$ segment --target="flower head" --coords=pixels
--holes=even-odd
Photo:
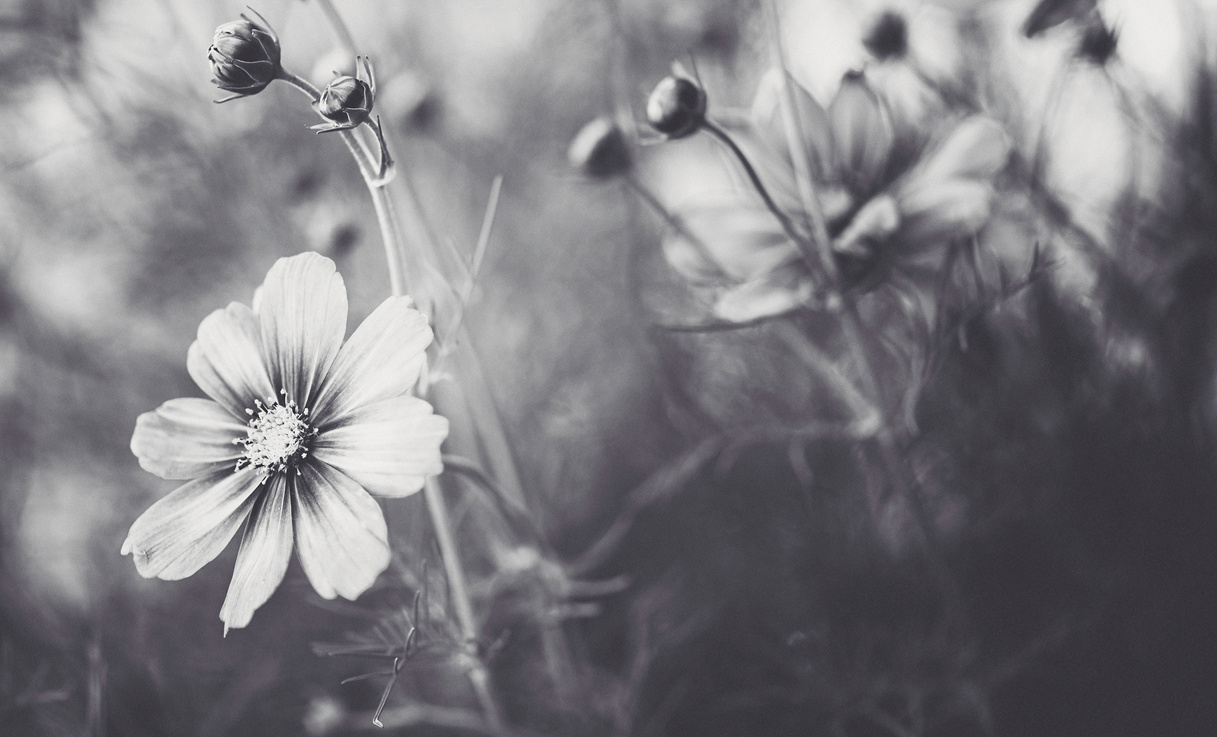
[[[367,79],[345,75],[338,76],[327,85],[316,104],[318,112],[333,123],[311,126],[317,133],[355,128],[367,120],[373,107],[376,92],[374,72],[366,57],[357,57],[357,75],[362,73]]]
[[[239,20],[223,24],[217,28],[208,51],[208,57],[214,77],[213,82],[222,89],[236,94],[217,102],[222,102],[258,93],[281,74],[280,60],[281,52],[278,37],[262,17],[258,16],[260,23],[255,23],[243,14]]]
[[[802,156],[814,181],[818,203],[831,239],[830,246],[846,287],[858,286],[882,264],[919,269],[955,239],[977,233],[988,220],[994,192],[991,181],[1007,162],[1011,143],[999,123],[975,115],[958,121],[907,165],[893,161],[894,135],[887,109],[860,73],[849,73],[827,109],[789,77],[777,71],[763,79],[752,110],[752,124],[741,134],[776,205],[798,223],[809,219],[796,178],[795,156]],[[821,282],[778,221],[746,191],[702,196],[676,213],[699,244],[682,233],[674,233],[665,243],[665,255],[674,267],[694,282],[708,282],[714,272],[727,275],[727,283],[715,285],[714,312],[723,320],[742,322],[779,314],[807,305],[821,291]],[[793,140],[788,136],[781,110],[784,83],[788,85],[799,130]]]
[[[220,616],[226,629],[244,627],[282,581],[294,545],[306,576],[320,596],[354,599],[369,587],[389,562],[386,522],[378,504],[369,494],[398,498],[419,491],[426,476],[441,472],[440,447],[449,425],[423,400],[407,395],[419,375],[433,333],[407,296],[387,298],[344,343],[347,307],[345,286],[332,261],[312,252],[277,261],[249,307],[235,302],[205,318],[187,355],[188,372],[210,399],[176,398],[139,417],[130,445],[143,468],[161,477],[189,481],[151,506],[133,524],[121,552],[132,554],[140,575],[172,580],[189,577],[217,555],[244,524],[235,570]]]

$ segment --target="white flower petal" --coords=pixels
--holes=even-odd
[[[433,335],[426,316],[415,308],[410,297],[389,297],[369,315],[340,349],[311,409],[317,422],[324,424],[327,418],[335,418],[355,408],[405,394],[417,380]]]
[[[722,292],[715,304],[713,311],[717,317],[730,322],[746,322],[781,315],[807,304],[814,295],[814,288],[809,278],[799,269],[788,267]]]
[[[278,260],[267,274],[259,300],[258,316],[261,324],[262,341],[275,386],[286,391],[288,399],[308,407],[315,392],[338,352],[346,329],[347,301],[344,283],[330,259],[311,252]]]
[[[695,281],[708,281],[725,274],[733,279],[746,280],[758,277],[789,261],[799,258],[797,249],[784,232],[773,214],[765,207],[728,196],[699,202],[697,206],[678,213],[684,229],[692,238],[674,230],[664,241],[665,255],[672,266],[685,277]]]
[[[293,544],[291,505],[288,496],[285,474],[280,473],[273,476],[252,511],[241,542],[232,579],[219,616],[225,623],[225,635],[230,628],[242,628],[248,624],[255,610],[267,601],[282,581],[287,569]]]
[[[187,359],[187,371],[199,387],[236,417],[244,417],[243,410],[252,406],[253,399],[267,397],[275,392],[264,362],[258,320],[250,308],[238,303],[231,303],[227,308],[213,312],[205,318],[199,326],[197,339],[189,348]]]
[[[122,554],[132,553],[138,571],[142,576],[173,580],[188,577],[217,556],[226,546],[252,507],[261,478],[260,473],[248,468],[238,472],[225,472],[193,481],[180,487],[155,503],[136,520],[122,546]]]
[[[972,116],[958,123],[937,148],[927,156],[916,175],[918,179],[929,182],[943,181],[955,178],[968,178],[989,181],[1008,163],[1012,144],[1002,125],[995,120],[981,116]]]
[[[861,74],[849,73],[843,78],[840,88],[829,107],[828,111],[841,177],[859,194],[869,194],[877,185],[887,166],[894,142],[894,134],[889,116],[881,100],[869,86]]]
[[[821,181],[833,178],[835,173],[834,149],[828,114],[807,90],[787,74],[786,79],[794,105],[794,118],[803,142],[804,154],[810,159],[812,175]],[[783,71],[773,67],[760,79],[751,109],[751,120],[758,135],[765,144],[781,157],[787,169],[791,168],[792,157],[783,109],[785,92],[783,88]]]
[[[990,185],[969,179],[954,179],[940,183],[906,188],[896,196],[902,220],[898,235],[902,248],[917,249],[977,233],[989,219],[994,191]]]
[[[340,424],[322,429],[313,444],[310,455],[317,460],[333,466],[373,494],[397,497],[413,494],[422,488],[424,477],[442,472],[440,447],[448,432],[448,419],[432,414],[431,404],[413,397],[400,397],[379,402],[359,408],[343,416]]]
[[[343,474],[323,463],[301,465],[301,475],[292,479],[294,486],[293,506],[297,553],[305,573],[319,595],[327,599],[340,595],[352,601],[371,586],[390,561],[386,523],[379,504],[361,487]]]
[[[245,449],[233,441],[246,434],[246,425],[236,421],[230,412],[211,400],[192,398],[180,398],[167,401],[154,411],[145,413],[138,418],[130,445],[142,468],[165,479],[193,479],[232,467]]]

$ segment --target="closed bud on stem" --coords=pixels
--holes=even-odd
[[[707,105],[707,95],[702,87],[688,78],[670,75],[659,82],[649,97],[646,107],[646,117],[649,124],[657,131],[672,139],[685,137],[697,131],[705,121]]]
[[[258,93],[281,75],[281,53],[279,39],[266,21],[251,8],[250,12],[254,14],[260,22],[254,22],[243,14],[239,20],[223,24],[217,28],[208,52],[214,82],[218,87],[235,94],[216,102],[222,102]]]
[[[372,69],[366,57],[357,57],[357,74],[363,73],[368,77],[367,81],[357,76],[342,75],[337,77],[326,86],[316,104],[317,112],[333,123],[311,126],[319,133],[328,131],[353,129],[368,120],[375,98],[375,83]]]
[[[626,172],[631,167],[631,159],[624,134],[621,129],[611,118],[604,116],[595,119],[586,124],[573,139],[568,150],[568,160],[572,167],[589,177],[597,179],[606,179]]]

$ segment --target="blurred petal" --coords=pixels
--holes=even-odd
[[[258,315],[261,323],[262,340],[276,387],[286,390],[288,399],[309,407],[319,385],[339,350],[346,329],[347,303],[344,282],[330,259],[311,252],[278,260],[266,276],[259,301]]]
[[[343,416],[340,425],[322,431],[313,444],[311,455],[317,460],[331,465],[373,494],[398,497],[414,493],[422,488],[424,477],[441,473],[440,447],[448,432],[448,419],[433,414],[431,405],[415,397],[400,397],[361,407]]]
[[[721,294],[714,306],[714,312],[717,317],[730,322],[746,322],[780,315],[806,305],[814,295],[814,286],[801,268],[788,267],[729,289]]]
[[[1071,19],[1079,19],[1084,17],[1095,9],[1098,0],[1041,0],[1026,18],[1021,30],[1026,37],[1031,38],[1040,34]]]
[[[187,364],[188,372],[199,387],[236,417],[245,418],[244,409],[250,407],[255,398],[265,398],[274,394],[274,389],[264,361],[257,318],[250,308],[238,303],[231,303],[227,308],[213,312],[204,319],[198,329],[198,338],[188,349]]]
[[[898,236],[903,247],[914,249],[973,234],[980,230],[989,218],[994,191],[990,185],[972,180],[956,179],[931,185],[911,188],[896,197],[903,221]]]
[[[390,561],[386,523],[379,504],[363,488],[341,473],[323,463],[301,465],[301,475],[294,478],[294,520],[298,557],[308,578],[319,595],[330,600],[338,594],[352,601],[369,588]]]
[[[1011,141],[1001,124],[991,118],[972,116],[960,122],[927,158],[916,176],[926,181],[939,181],[951,178],[968,178],[990,180],[1007,164],[1011,150]]]
[[[831,179],[835,170],[833,157],[834,153],[828,114],[812,95],[787,73],[785,77],[794,103],[795,121],[799,128],[798,132],[803,142],[803,154],[810,159],[812,175],[820,180]],[[783,109],[783,71],[773,67],[760,80],[751,110],[751,118],[757,134],[766,145],[779,156],[789,170],[792,157]]]
[[[671,233],[664,243],[665,255],[673,267],[683,275],[694,281],[707,281],[726,274],[734,279],[747,280],[764,274],[783,263],[798,258],[798,250],[785,234],[774,215],[763,206],[727,196],[720,199],[699,202],[698,207],[678,212],[685,229],[697,242],[679,232]]]
[[[230,628],[244,628],[251,619],[254,611],[267,601],[283,579],[288,565],[293,544],[291,506],[288,499],[286,475],[281,473],[271,477],[268,485],[251,512],[239,550],[232,579],[219,616],[225,623],[225,635]]]
[[[834,251],[862,256],[869,256],[871,244],[883,241],[893,234],[900,225],[900,215],[895,200],[889,195],[880,195],[867,202],[854,217],[847,228],[843,231],[834,244]]]
[[[417,380],[425,357],[425,351],[433,336],[426,316],[414,308],[411,298],[404,297],[389,297],[365,319],[339,351],[312,407],[313,415],[319,426],[357,407],[405,394]]]
[[[139,415],[130,445],[142,468],[165,479],[191,479],[233,467],[245,449],[233,441],[246,435],[247,426],[235,420],[230,412],[211,400],[192,398],[181,398],[167,401],[156,410]]]
[[[893,145],[894,136],[889,116],[881,101],[860,73],[848,73],[842,80],[841,85],[828,110],[841,176],[857,193],[866,194],[874,190],[886,168]]]
[[[226,546],[252,507],[262,476],[255,470],[248,468],[237,472],[224,472],[183,485],[151,506],[133,524],[121,549],[122,554],[132,553],[138,571],[142,576],[173,580],[188,577],[217,556]]]

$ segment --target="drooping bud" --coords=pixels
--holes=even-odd
[[[250,9],[261,23],[256,23],[243,14],[239,20],[223,24],[217,28],[208,52],[214,83],[222,89],[235,94],[217,102],[221,102],[258,93],[281,74],[281,51],[278,37],[262,17]]]
[[[584,126],[573,139],[568,150],[568,160],[571,166],[587,176],[596,179],[606,179],[625,172],[631,167],[631,159],[626,140],[621,128],[610,117],[602,116],[591,121]]]
[[[357,57],[357,74],[361,71],[366,73],[368,81],[347,75],[338,76],[326,86],[316,104],[317,111],[333,123],[313,125],[311,129],[321,132],[337,130],[348,130],[356,127],[368,120],[375,98],[375,82],[370,64],[365,57]]]
[[[894,11],[889,10],[882,13],[874,22],[862,40],[864,47],[876,58],[880,60],[896,59],[904,57],[908,50],[908,33],[907,22],[904,16]]]
[[[681,76],[669,75],[660,81],[649,97],[646,108],[646,117],[649,124],[657,131],[672,139],[685,137],[697,131],[704,122],[707,105],[707,97],[703,88],[692,80]]]

